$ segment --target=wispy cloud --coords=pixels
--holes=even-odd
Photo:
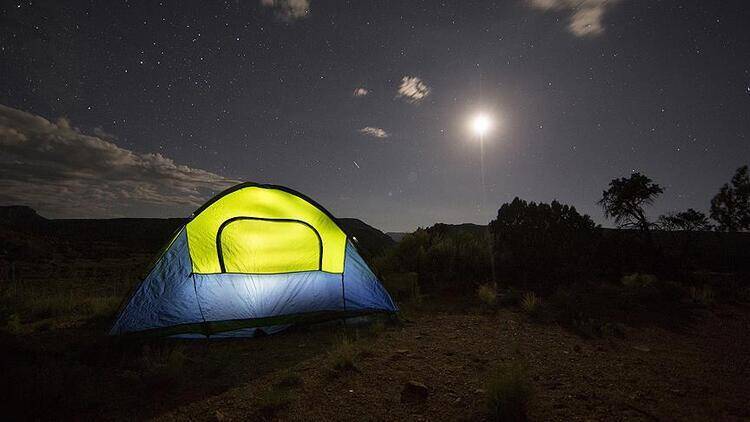
[[[404,76],[398,89],[397,98],[404,98],[407,102],[414,103],[419,103],[430,94],[431,90],[423,80],[415,76]]]
[[[94,130],[94,135],[83,134],[64,117],[52,122],[40,116],[0,105],[0,203],[29,205],[51,217],[98,217],[142,215],[145,210],[153,214],[184,215],[201,204],[215,192],[222,190],[236,182],[211,172],[182,165],[158,153],[139,154],[118,146],[100,130]]]
[[[606,10],[620,0],[527,0],[532,7],[543,10],[562,10],[570,13],[568,28],[570,32],[579,37],[597,35],[603,32],[604,28],[602,22],[603,16]]]
[[[262,6],[271,8],[275,10],[276,16],[283,20],[290,21],[304,18],[308,16],[310,11],[310,0],[261,0],[261,4]]]
[[[353,95],[356,97],[362,97],[368,95],[370,91],[366,88],[362,87],[358,87],[353,91]]]
[[[359,134],[360,133],[364,135],[373,137],[378,138],[386,138],[390,136],[384,129],[376,127],[366,126],[359,130]]]

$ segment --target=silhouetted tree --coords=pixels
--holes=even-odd
[[[560,284],[572,281],[588,272],[594,247],[595,224],[589,216],[579,214],[574,207],[554,201],[550,204],[529,202],[516,198],[510,203],[503,204],[499,210],[497,218],[490,223],[490,231],[493,238],[493,251],[499,279],[508,283],[518,283],[549,290]]]
[[[686,231],[704,231],[711,230],[712,226],[705,213],[690,208],[687,210],[682,212],[666,214],[659,217],[658,226],[664,230],[677,231],[677,230]]]
[[[724,184],[717,195],[711,201],[711,218],[715,220],[718,224],[717,230],[733,232],[750,230],[750,176],[748,173],[748,166],[746,165],[737,169],[735,174],[732,179],[731,184]]]
[[[635,172],[628,178],[613,179],[609,184],[609,188],[603,192],[602,199],[597,203],[602,207],[606,218],[613,218],[618,228],[635,228],[648,233],[653,223],[649,222],[645,214],[644,207],[652,204],[659,195],[663,192],[663,188],[641,173]]]

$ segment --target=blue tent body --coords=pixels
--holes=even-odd
[[[179,230],[140,285],[136,288],[118,315],[109,333],[113,335],[138,332],[185,337],[243,337],[257,335],[259,330],[269,334],[280,331],[295,323],[319,321],[382,312],[397,312],[397,307],[347,236],[342,246],[343,269],[340,273],[320,270],[294,271],[275,273],[253,273],[231,272],[204,273],[196,272],[191,257],[187,224]],[[275,186],[243,184],[219,195],[242,188],[281,189],[320,207],[309,199],[293,191]],[[222,238],[220,229],[217,239]]]

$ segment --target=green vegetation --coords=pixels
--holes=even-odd
[[[95,289],[91,291],[84,291],[86,286],[74,286],[74,281],[69,281],[58,286],[53,284],[44,286],[39,283],[30,283],[16,282],[0,291],[0,321],[4,321],[8,330],[18,333],[26,331],[44,330],[55,324],[93,321],[100,320],[111,320],[122,300],[121,296]]]
[[[450,226],[443,224],[438,224],[426,229],[421,228],[403,238],[397,246],[373,261],[376,271],[382,276],[387,288],[396,284],[389,280],[402,274],[414,274],[408,281],[416,280],[417,290],[463,292],[473,292],[478,285],[490,278],[490,245],[486,228],[474,225]],[[396,291],[396,295],[400,296],[400,289],[410,289],[405,286]]]
[[[482,304],[488,307],[493,307],[497,301],[497,290],[494,285],[487,283],[479,286],[477,290],[477,295],[480,300]]]
[[[516,363],[512,363],[499,366],[490,374],[485,387],[487,394],[487,406],[489,415],[491,420],[502,421],[523,421],[527,420],[527,412],[528,406],[533,394],[533,390],[524,367]]]

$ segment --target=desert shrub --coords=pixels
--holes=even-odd
[[[354,342],[347,337],[343,337],[340,342],[336,343],[332,349],[328,353],[329,361],[332,369],[340,372],[353,371],[357,371],[356,362],[359,352],[359,351]]]
[[[655,275],[635,273],[622,277],[621,282],[623,288],[621,295],[625,306],[633,308],[638,307],[650,307],[668,302],[677,302],[684,296],[684,288],[679,284],[669,281],[660,280]]]
[[[527,420],[527,411],[528,405],[532,397],[533,390],[526,373],[525,368],[518,364],[506,364],[498,367],[491,373],[486,383],[487,401],[488,412],[491,420],[504,421],[523,421]]]
[[[705,285],[701,287],[691,286],[689,290],[689,295],[692,302],[697,305],[707,307],[712,306],[715,302],[715,295],[713,289],[709,285]]]
[[[490,279],[491,270],[490,261],[490,240],[484,227],[472,225],[449,226],[445,224],[437,224],[425,229],[421,228],[403,238],[395,248],[388,252],[389,256],[375,259],[377,269],[385,273],[387,280],[389,272],[413,273],[417,275],[419,287],[426,290],[449,290],[462,293],[471,292],[484,280]]]
[[[524,312],[530,316],[534,317],[538,316],[540,311],[541,305],[541,299],[533,292],[527,292],[522,296],[520,304],[521,308]]]
[[[557,285],[566,284],[587,275],[596,238],[596,226],[589,216],[579,214],[575,208],[555,201],[550,204],[529,202],[516,198],[510,203],[503,204],[498,211],[497,218],[491,222],[489,227],[493,240],[493,251],[500,281],[518,286],[551,292]]]
[[[494,306],[497,300],[497,291],[494,285],[490,284],[483,284],[478,287],[477,291],[477,295],[483,305],[490,307]]]
[[[414,272],[391,272],[382,276],[381,279],[386,289],[396,301],[407,301],[411,303],[417,304],[421,303],[422,297],[419,286],[418,278],[418,274]]]

